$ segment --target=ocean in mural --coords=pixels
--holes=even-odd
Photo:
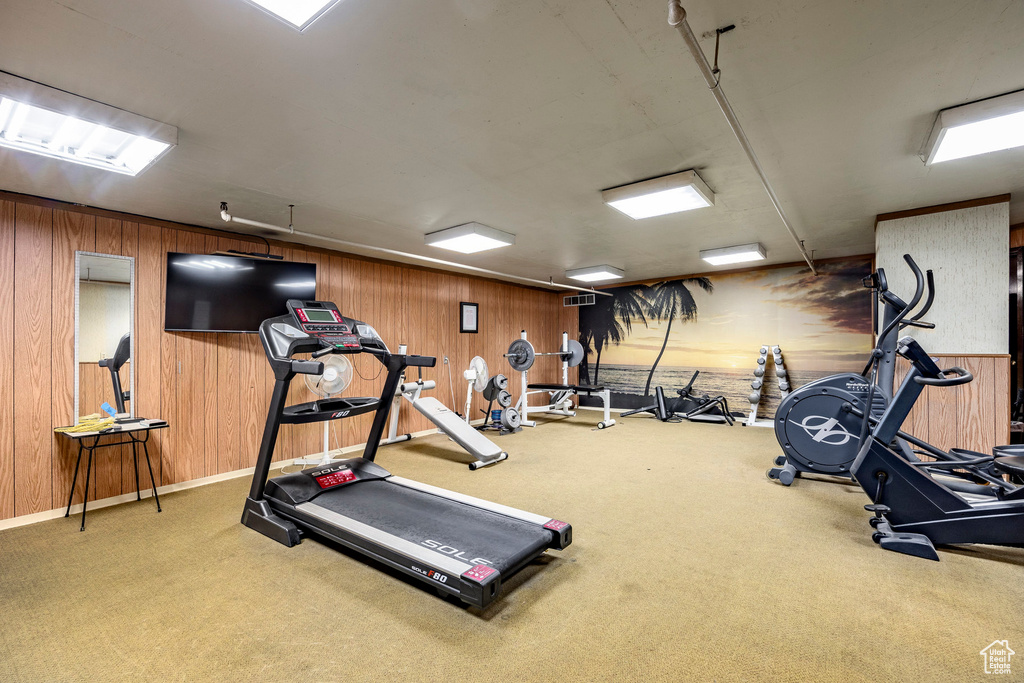
[[[805,265],[674,279],[607,289],[614,297],[599,297],[595,305],[580,308],[580,340],[588,354],[580,369],[580,384],[601,384],[613,390],[613,407],[632,407],[644,404],[643,397],[661,385],[669,396],[687,384],[695,369],[701,372],[694,386],[696,393],[725,396],[734,412],[749,412],[748,394],[761,345],[780,345],[793,388],[830,373],[861,370],[871,349],[871,293],[861,283],[871,270],[870,258],[860,257],[821,263],[816,277]],[[781,397],[776,378],[769,371],[759,413],[763,417],[772,417]]]

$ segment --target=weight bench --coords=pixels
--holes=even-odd
[[[583,385],[569,385],[568,380],[568,368],[578,366],[584,357],[583,347],[577,342],[569,340],[567,331],[562,333],[562,343],[558,352],[536,353],[532,345],[527,339],[527,332],[523,330],[520,337],[511,344],[505,356],[509,361],[510,366],[521,374],[521,392],[516,409],[521,419],[520,426],[535,427],[537,422],[528,419],[529,412],[543,412],[573,417],[577,413],[570,409],[571,396],[580,394],[601,396],[604,408],[604,420],[598,423],[598,428],[602,429],[614,425],[616,421],[610,418],[610,391],[603,386]],[[528,383],[528,373],[537,355],[561,358],[562,384]],[[529,395],[543,392],[550,392],[550,397],[546,406],[529,406]]]
[[[499,462],[507,458],[508,454],[435,398],[421,396],[415,400],[409,399],[417,410],[460,446],[477,459],[468,466],[473,470]]]
[[[475,458],[474,462],[469,464],[469,469],[474,470],[505,460],[508,454],[455,413],[435,398],[421,395],[422,391],[434,389],[437,385],[432,379],[401,383],[396,392],[390,418],[389,436],[380,443],[384,445],[408,440],[412,438],[411,434],[398,435],[399,407],[403,399],[412,404],[421,414],[432,422],[438,429]]]
[[[616,421],[610,418],[610,392],[605,386],[585,385],[577,385],[546,383],[528,383],[520,401],[521,407],[519,411],[522,417],[522,424],[526,426],[535,426],[536,422],[527,420],[529,411],[572,416],[576,415],[575,411],[569,409],[570,397],[574,395],[597,395],[602,399],[604,413],[603,420],[598,423],[598,428],[603,429],[614,425]],[[528,394],[549,392],[551,397],[547,406],[528,406]]]

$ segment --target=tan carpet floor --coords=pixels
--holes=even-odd
[[[308,539],[290,550],[238,524],[249,482],[245,478],[166,495],[161,515],[149,500],[89,512],[87,530],[81,534],[75,517],[0,532],[0,681],[675,681],[680,680],[949,681],[986,680],[980,650],[998,638],[1018,651],[1009,680],[1024,680],[1024,550],[979,546],[942,552],[938,564],[882,551],[871,541],[863,492],[853,486],[805,479],[786,489],[764,477],[777,449],[771,430],[696,424],[664,424],[644,417],[628,418],[609,430],[596,431],[597,412],[572,420],[558,419],[500,440],[512,457],[494,467],[470,473],[467,456],[444,437],[432,436],[382,449],[377,460],[397,474],[569,521],[574,526],[573,546],[527,568],[506,584],[503,598],[483,612],[454,605],[414,583]]]

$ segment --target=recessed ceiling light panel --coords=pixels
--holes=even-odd
[[[245,0],[300,31],[304,30],[342,0]]]
[[[473,222],[438,231],[425,235],[425,244],[468,254],[513,245],[515,241],[515,235],[486,226]]]
[[[602,191],[603,201],[634,219],[640,219],[711,206],[714,204],[714,194],[693,170],[674,174]]]
[[[624,278],[624,270],[607,265],[600,265],[566,271],[566,277],[576,280],[586,282],[597,282]]]
[[[145,170],[177,143],[177,131],[175,127],[37,83],[0,72],[0,146],[34,154],[133,176]]]
[[[723,265],[761,260],[766,258],[765,248],[759,243],[748,244],[700,251],[700,258],[713,265]]]
[[[936,118],[933,128],[922,154],[926,165],[1018,147],[1024,146],[1024,90],[1009,94],[995,97],[940,111]]]

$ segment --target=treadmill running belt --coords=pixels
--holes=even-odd
[[[326,492],[314,498],[310,503],[332,511],[427,548],[444,546],[455,551],[444,553],[469,564],[476,558],[484,559],[503,574],[516,569],[544,551],[551,544],[551,532],[537,525],[381,480],[362,482]],[[423,543],[432,540],[436,545]]]

